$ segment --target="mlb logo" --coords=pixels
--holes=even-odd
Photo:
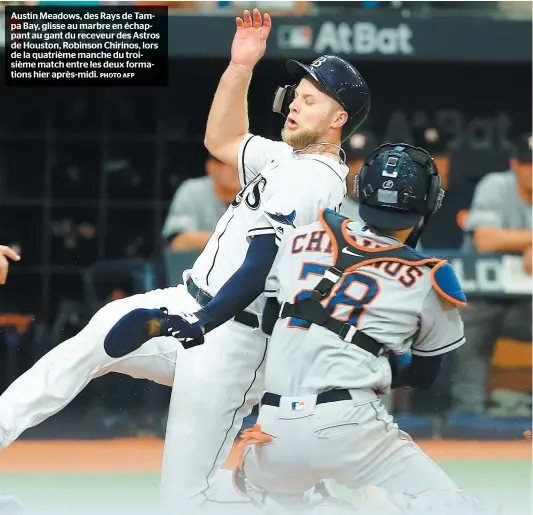
[[[298,411],[304,409],[305,405],[305,403],[301,401],[294,401],[296,402],[291,402],[291,410],[294,411]]]
[[[281,49],[302,50],[312,48],[312,38],[313,34],[311,26],[297,26],[285,25],[279,27],[277,37],[278,35],[278,44]]]

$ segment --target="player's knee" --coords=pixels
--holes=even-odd
[[[118,299],[108,303],[101,307],[92,317],[87,326],[93,328],[93,330],[99,331],[103,334],[107,334],[110,329],[122,316],[128,312],[128,300],[127,298],[123,299]]]

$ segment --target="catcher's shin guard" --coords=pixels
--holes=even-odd
[[[246,476],[243,469],[244,461],[247,452],[245,448],[240,456],[239,461],[237,467],[233,470],[232,479],[233,485],[236,492],[240,495],[244,497],[249,497],[246,487]]]
[[[254,485],[248,480],[244,471],[244,463],[246,455],[249,449],[245,449],[241,454],[238,465],[233,471],[232,479],[235,491],[240,495],[249,499],[254,506],[264,513],[277,513],[275,514],[280,515],[285,511],[268,497],[268,493],[264,490]]]

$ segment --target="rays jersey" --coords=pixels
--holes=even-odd
[[[373,338],[390,351],[401,354],[411,349],[413,354],[432,356],[449,352],[465,343],[462,321],[457,308],[436,283],[430,267],[396,262],[382,262],[362,266],[351,272],[346,272],[322,303],[332,317],[349,324]],[[346,343],[336,334],[319,325],[293,318],[278,318],[270,340],[266,368],[266,390],[284,396],[309,395],[336,388],[357,389],[374,389],[386,394],[390,391],[391,372],[387,357],[377,357],[350,343]],[[293,230],[285,234],[265,287],[266,296],[276,297],[279,303],[292,303],[305,297],[322,279],[327,268],[334,264],[331,241],[323,223],[319,221]],[[339,248],[338,252],[351,252],[348,248],[375,249],[381,247],[403,246],[400,241],[388,236],[375,234],[362,222],[348,222],[347,231],[351,246]]]
[[[191,269],[184,272],[184,281],[190,276],[197,286],[214,295],[244,262],[251,237],[264,234],[274,234],[278,243],[286,231],[316,221],[319,211],[324,208],[339,209],[346,193],[346,178],[349,168],[334,158],[313,154],[294,153],[292,148],[283,142],[277,142],[253,135],[247,135],[241,142],[238,159],[238,171],[242,189],[217,224],[213,235]],[[261,296],[248,309],[260,315],[265,301]]]

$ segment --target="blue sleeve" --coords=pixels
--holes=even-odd
[[[393,380],[391,386],[392,389],[406,386],[421,390],[428,389],[432,386],[440,372],[442,361],[442,355],[423,357],[417,355],[413,355],[410,364],[395,375],[394,368],[391,362],[391,367],[393,370]]]
[[[254,236],[250,243],[245,260],[241,266],[222,287],[214,298],[197,313],[199,320],[203,322],[206,333],[221,325],[249,306],[257,297],[263,293],[266,279],[271,268],[278,250],[274,234]]]

